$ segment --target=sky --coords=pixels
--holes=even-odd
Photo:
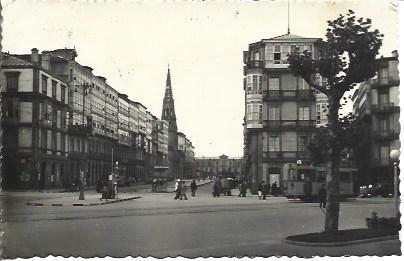
[[[78,53],[77,62],[94,68],[94,74],[106,77],[109,84],[119,92],[128,94],[129,98],[145,105],[151,113],[160,118],[168,63],[170,67],[178,129],[188,137],[194,145],[196,156],[218,156],[223,154],[236,157],[242,156],[243,140],[244,93],[243,88],[243,51],[248,50],[248,44],[269,38],[285,34],[287,30],[287,1],[262,1],[258,2],[238,1],[191,2],[129,1],[20,1],[3,0],[3,50],[12,53],[29,53],[32,48],[37,48],[41,51],[62,48],[76,48]],[[348,9],[352,9],[360,16],[372,19],[374,28],[379,29],[385,36],[380,53],[385,56],[390,56],[392,50],[398,49],[398,13],[392,8],[391,0],[365,1],[290,1],[290,33],[307,37],[324,37],[328,20],[336,19],[340,13],[346,13]]]

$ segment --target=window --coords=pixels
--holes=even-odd
[[[280,111],[279,106],[271,106],[269,107],[268,108],[268,120],[279,120],[280,118]]]
[[[300,107],[299,108],[298,115],[298,119],[301,120],[309,120],[310,118],[310,108],[307,106],[302,106]]]
[[[65,102],[66,88],[66,86],[62,85],[61,88],[61,101],[64,102]]]
[[[389,164],[389,160],[390,154],[389,156],[390,150],[389,146],[381,146],[380,149],[380,164],[383,165],[387,165]]]
[[[388,118],[381,118],[379,121],[379,131],[382,133],[384,133],[388,132],[389,128],[389,122]]]
[[[247,94],[261,94],[262,92],[262,75],[248,75],[247,78]]]
[[[271,90],[279,90],[280,88],[280,82],[279,78],[269,78],[268,81],[268,89]]]
[[[274,56],[275,64],[280,64],[281,58],[281,46],[279,45],[275,45],[274,52]]]
[[[15,99],[7,99],[3,104],[4,108],[3,110],[5,113],[4,117],[9,119],[18,120],[19,118],[19,109],[20,105],[19,104],[19,100]]]
[[[270,136],[268,140],[268,150],[271,151],[280,151],[280,143],[279,136]]]
[[[299,135],[298,144],[298,151],[305,151],[308,144],[308,142],[309,140],[307,135]]]
[[[379,92],[379,105],[387,105],[389,102],[389,96],[387,92]]]
[[[47,77],[43,75],[42,76],[42,93],[46,95],[47,95],[47,87],[48,77]]]
[[[52,98],[56,99],[56,94],[57,82],[56,81],[52,81]]]
[[[259,61],[260,59],[260,54],[257,50],[254,54],[254,61]]]
[[[6,87],[8,91],[18,91],[19,77],[20,72],[5,72],[6,78]]]
[[[307,83],[304,79],[301,79],[301,84],[299,84],[300,91],[301,90],[307,90],[309,89],[309,85]]]

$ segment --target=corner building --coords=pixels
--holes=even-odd
[[[257,192],[257,185],[263,180],[272,183],[276,182],[283,190],[287,173],[283,173],[283,166],[288,163],[302,162],[302,164],[309,163],[309,155],[306,148],[313,134],[316,124],[316,91],[309,86],[303,79],[292,75],[287,60],[288,54],[292,52],[300,52],[307,50],[312,53],[314,59],[318,59],[322,54],[322,42],[320,38],[308,38],[290,34],[276,37],[249,44],[249,50],[244,52],[244,82],[245,98],[244,137],[245,146],[244,150],[246,163],[245,170],[249,179],[253,193]]]
[[[381,183],[393,184],[393,163],[390,157],[390,151],[400,149],[400,141],[399,137],[400,131],[400,125],[399,120],[400,116],[399,97],[399,88],[400,82],[398,68],[398,53],[394,51],[392,57],[385,57],[378,59],[378,68],[376,76],[361,84],[352,97],[354,114],[360,122],[364,123],[366,127],[364,131],[367,132],[369,138],[360,150],[354,156],[358,170],[358,181],[359,185],[365,185]]]

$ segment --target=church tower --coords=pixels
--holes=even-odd
[[[168,134],[168,157],[169,175],[172,177],[176,177],[178,174],[178,142],[177,131],[178,131],[177,127],[175,110],[174,105],[174,100],[172,90],[171,81],[170,68],[168,68],[166,83],[165,94],[163,101],[163,105],[161,119],[166,121],[169,123]]]

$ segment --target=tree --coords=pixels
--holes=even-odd
[[[339,110],[342,104],[341,100],[346,92],[353,89],[356,85],[374,76],[377,68],[376,57],[382,44],[383,35],[377,30],[371,30],[371,19],[357,18],[352,10],[348,10],[346,15],[340,14],[338,18],[332,21],[328,21],[328,25],[324,47],[324,56],[315,60],[310,52],[306,51],[302,53],[293,52],[288,58],[290,68],[293,74],[301,77],[313,88],[325,94],[328,98],[328,123],[327,132],[330,139],[328,150],[327,195],[327,202],[325,225],[325,233],[334,233],[338,231],[339,213],[339,183],[340,179],[339,170],[341,159],[341,153],[344,148],[344,144],[339,138],[339,134],[342,130],[342,126],[339,123]],[[327,84],[323,85],[316,81],[318,74],[327,79]]]

